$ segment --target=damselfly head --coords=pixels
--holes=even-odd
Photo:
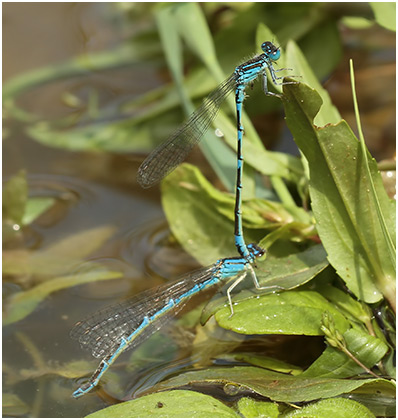
[[[250,243],[252,244],[248,244],[247,247],[251,255],[256,258],[262,257],[266,252],[266,250],[262,248],[258,245],[254,243]]]
[[[273,61],[277,61],[280,57],[281,53],[279,48],[277,47],[272,43],[268,41],[262,44],[261,47],[263,51],[268,58]]]

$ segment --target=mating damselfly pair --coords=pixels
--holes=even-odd
[[[101,362],[91,378],[77,389],[72,395],[77,398],[87,393],[97,386],[102,376],[124,350],[136,347],[165,324],[171,316],[178,313],[190,297],[218,283],[234,279],[227,292],[228,300],[232,317],[233,311],[231,292],[245,277],[248,271],[257,289],[261,289],[252,265],[256,259],[264,254],[265,250],[254,244],[246,245],[243,234],[241,204],[243,160],[242,149],[243,128],[242,121],[242,107],[245,96],[245,89],[261,75],[263,79],[263,90],[266,95],[277,95],[268,90],[267,68],[273,82],[280,85],[284,84],[277,75],[273,65],[280,57],[280,49],[270,42],[264,42],[261,47],[263,52],[235,68],[235,72],[205,98],[202,104],[177,131],[151,153],[139,168],[137,179],[144,188],[150,187],[158,182],[178,166],[201,139],[212,123],[223,101],[231,92],[235,92],[235,98],[237,117],[237,168],[235,210],[235,244],[239,253],[238,257],[220,259],[215,264],[187,275],[182,278],[156,289],[146,291],[124,302],[104,309],[94,314],[85,320],[76,324],[71,333],[72,338],[78,340],[82,347],[89,349],[94,357],[101,358]]]

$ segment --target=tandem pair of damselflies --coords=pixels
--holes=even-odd
[[[236,195],[235,206],[235,243],[239,253],[239,257],[221,259],[211,266],[189,274],[183,278],[167,284],[157,289],[144,292],[124,302],[104,309],[94,314],[86,320],[76,324],[71,333],[72,338],[78,340],[82,347],[89,349],[94,357],[102,359],[97,369],[88,381],[83,384],[72,395],[77,398],[87,393],[94,388],[107,370],[124,350],[136,347],[165,324],[171,316],[177,314],[189,298],[201,291],[221,282],[234,279],[227,293],[232,316],[233,312],[231,290],[246,277],[246,272],[250,273],[256,288],[261,289],[252,265],[265,251],[257,245],[252,244],[246,245],[243,235],[241,207],[242,176],[243,166],[242,144],[243,128],[241,119],[245,88],[261,75],[263,76],[263,90],[266,95],[276,95],[268,90],[266,69],[268,69],[274,84],[284,84],[277,75],[272,63],[280,59],[280,49],[270,42],[264,42],[261,47],[263,52],[237,67],[232,75],[207,96],[201,105],[178,130],[152,152],[139,168],[137,180],[145,189],[157,183],[178,166],[202,138],[216,116],[222,102],[231,92],[235,93],[238,138]]]

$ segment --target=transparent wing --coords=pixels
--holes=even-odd
[[[137,179],[140,184],[143,188],[148,188],[157,183],[176,168],[183,161],[193,148],[201,139],[211,124],[217,114],[221,104],[229,93],[235,89],[235,74],[233,74],[223,82],[205,98],[202,104],[177,131],[172,134],[165,142],[160,145],[147,157],[138,170]]]
[[[95,358],[101,358],[114,352],[120,345],[122,338],[126,338],[140,326],[145,317],[149,318],[166,306],[170,299],[176,299],[191,289],[196,284],[204,282],[214,276],[215,266],[213,265],[193,272],[171,283],[167,283],[157,288],[148,290],[122,302],[107,307],[93,314],[83,321],[78,322],[71,331],[70,336],[79,342],[82,347],[89,350]],[[183,308],[188,298],[178,305],[173,306],[158,317],[143,329],[126,348],[136,347],[164,325]]]

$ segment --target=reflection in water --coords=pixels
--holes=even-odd
[[[83,299],[108,302],[111,300],[116,300],[125,298],[134,292],[134,285],[140,281],[138,270],[117,258],[100,257],[81,262],[71,268],[70,274],[74,276],[83,276],[90,273],[95,269],[97,270],[103,268],[104,272],[110,272],[121,273],[117,281],[113,280],[87,283],[78,288],[71,291],[73,295]]]
[[[122,239],[120,253],[124,260],[133,265],[141,268],[149,276],[166,278],[170,280],[199,267],[193,258],[189,255],[175,242],[174,243],[169,229],[167,223],[164,219],[158,219],[143,224],[138,228],[127,231]]]

